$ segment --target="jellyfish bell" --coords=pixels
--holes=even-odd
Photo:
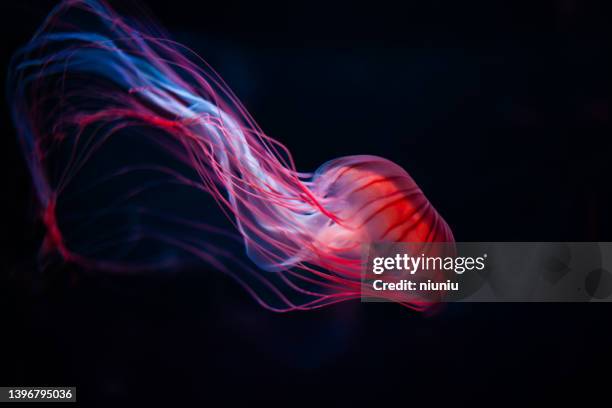
[[[404,169],[389,160],[374,156],[363,155],[344,157],[328,162],[317,171],[314,183],[314,190],[330,211],[337,215],[339,222],[331,222],[317,234],[319,241],[347,254],[357,255],[359,245],[380,241],[401,242],[453,242],[453,236],[450,228],[429,202],[420,188]]]

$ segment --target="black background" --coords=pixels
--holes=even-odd
[[[196,50],[225,78],[267,134],[288,145],[300,170],[311,171],[329,159],[350,154],[375,154],[391,159],[406,168],[450,225],[458,241],[612,241],[610,178],[612,77],[610,9],[605,3],[566,0],[543,2],[406,2],[401,6],[379,1],[368,3],[295,1],[284,4],[242,1],[193,2],[174,0],[145,3],[159,22],[179,41]],[[42,271],[35,256],[44,232],[36,220],[37,209],[7,107],[2,108],[2,192],[3,212],[0,302],[0,335],[6,343],[0,353],[0,378],[3,385],[77,385],[80,403],[99,406],[178,402],[179,406],[217,401],[358,402],[416,404],[528,401],[575,400],[582,405],[608,390],[612,335],[609,329],[612,309],[606,304],[451,304],[434,313],[418,314],[393,304],[346,303],[317,311],[274,314],[260,308],[231,280],[201,269],[162,276],[132,278],[83,273],[72,265],[56,264]],[[1,7],[3,68],[16,48],[27,41],[54,3],[21,1]]]

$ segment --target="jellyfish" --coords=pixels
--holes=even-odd
[[[40,253],[58,253],[64,260],[92,270],[122,273],[170,270],[181,265],[202,265],[230,276],[260,304],[273,311],[309,310],[362,296],[363,246],[375,242],[453,242],[452,231],[405,169],[383,158],[367,155],[349,156],[331,160],[310,173],[299,172],[287,147],[265,134],[221,77],[207,63],[188,48],[171,40],[156,24],[127,21],[101,0],[65,0],[55,7],[29,42],[16,53],[9,69],[8,96],[17,133],[30,172],[46,233]],[[416,310],[425,307],[417,302],[399,302]]]

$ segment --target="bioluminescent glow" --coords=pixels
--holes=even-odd
[[[57,6],[27,45],[14,57],[8,81],[13,117],[34,184],[47,234],[42,250],[58,252],[65,260],[93,269],[122,273],[173,269],[179,265],[202,266],[231,275],[263,306],[278,311],[315,308],[360,296],[361,245],[376,241],[453,242],[452,232],[405,170],[386,159],[367,155],[343,157],[325,163],[313,173],[298,173],[288,149],[264,133],[225,83],[205,62],[186,48],[166,38],[157,27],[127,22],[103,2],[70,0]],[[231,232],[225,217],[236,227]],[[407,303],[417,309],[425,305]]]

